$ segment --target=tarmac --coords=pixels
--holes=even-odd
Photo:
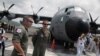
[[[63,48],[59,49],[54,49],[56,50],[49,48],[47,48],[45,55],[46,56],[75,56],[77,55],[73,53],[68,51],[69,50],[61,49]],[[10,33],[5,34],[7,35],[8,39],[6,42],[5,55],[6,56],[11,56],[12,50],[13,50],[13,46],[11,41],[12,37],[12,34]],[[29,43],[28,47],[27,56],[32,56],[32,51],[33,53],[34,48],[31,41],[31,37],[29,37]],[[84,55],[80,55],[83,56],[96,56],[95,53],[85,52],[88,54]],[[1,48],[0,50],[0,56],[1,56]]]

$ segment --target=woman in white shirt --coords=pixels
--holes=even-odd
[[[76,45],[77,51],[77,55],[75,56],[81,56],[81,55],[84,50],[85,46],[84,47],[85,41],[85,39],[84,39],[86,35],[84,34],[82,34],[79,38],[77,42],[77,47]]]

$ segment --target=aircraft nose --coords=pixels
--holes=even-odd
[[[71,39],[73,41],[77,41],[79,36],[82,34],[80,33],[87,33],[89,30],[89,26],[88,22],[82,21],[83,20],[79,18],[75,18],[73,19],[69,19],[65,24],[65,28],[67,36],[68,34],[69,39]]]

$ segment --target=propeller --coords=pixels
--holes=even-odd
[[[12,4],[8,9],[8,10],[12,8],[15,4]]]
[[[4,10],[6,10],[4,1],[3,4]]]
[[[89,14],[91,20],[90,25],[90,29],[95,31],[95,35],[96,33],[96,32],[99,26],[100,25],[96,24],[96,20],[97,21],[99,17],[97,17],[93,22],[93,19],[90,13]]]
[[[93,21],[96,22],[98,20],[99,16]]]
[[[0,12],[0,21],[5,15],[8,19],[9,20],[13,19],[12,18],[9,12],[9,11],[15,4],[10,5],[10,7],[6,10],[4,1],[3,3],[4,10],[1,14]]]
[[[89,14],[91,21],[92,23],[93,21],[91,14],[89,12]]]
[[[41,7],[36,14],[37,14],[45,7]]]
[[[45,7],[41,7],[36,14],[35,12],[34,14],[33,6],[31,4],[32,11],[33,9],[33,14],[34,22],[37,23],[39,22],[39,16],[37,14]]]
[[[32,4],[31,6],[33,13],[34,14],[35,14],[33,8]]]

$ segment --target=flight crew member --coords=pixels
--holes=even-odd
[[[34,48],[32,56],[45,56],[45,53],[48,41],[49,41],[51,36],[50,32],[47,27],[48,27],[48,21],[47,20],[43,20],[43,24],[42,22],[43,27],[37,31],[35,35],[33,36],[32,40]]]
[[[30,16],[26,16],[22,19],[24,20],[22,21],[20,26],[14,30],[12,41],[12,42],[14,46],[14,50],[12,52],[11,56],[26,56],[27,49],[28,45],[28,28],[31,27],[31,26],[34,21],[32,17]]]

